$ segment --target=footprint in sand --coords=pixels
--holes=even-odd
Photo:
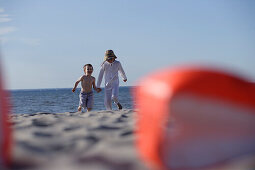
[[[106,131],[111,130],[109,131],[113,130],[117,130],[121,128],[119,127],[113,126],[103,125],[100,125],[100,126],[89,130],[101,130]]]
[[[88,136],[87,137],[86,135],[85,140],[91,143],[92,144],[97,144],[95,143],[99,142],[99,138],[92,135]]]
[[[64,128],[63,130],[67,132],[77,130],[81,128],[81,126],[75,125],[71,126],[69,126]]]
[[[31,152],[42,153],[46,153],[46,150],[40,146],[37,146],[27,141],[19,141],[15,143],[22,148],[24,148],[29,151]]]
[[[48,132],[34,132],[34,134],[33,132],[34,136],[38,137],[42,137],[49,138],[56,136],[55,134]]]
[[[126,136],[132,135],[134,133],[133,130],[128,130],[123,132],[119,135],[123,137]]]
[[[32,125],[39,127],[44,127],[53,126],[56,122],[52,120],[44,118],[41,118],[37,119],[33,119],[32,121]]]

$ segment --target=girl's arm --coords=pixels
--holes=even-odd
[[[104,66],[103,64],[100,70],[100,71],[97,82],[97,87],[100,88],[102,80],[104,73]]]
[[[121,63],[119,63],[119,69],[118,69],[120,73],[120,74],[122,77],[124,82],[128,81],[127,80],[126,74],[125,73],[122,67]]]

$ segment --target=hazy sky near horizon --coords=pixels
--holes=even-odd
[[[228,69],[245,76],[255,82],[255,0],[106,0],[71,0],[0,0],[0,31],[2,62],[4,67],[7,87],[9,89],[61,88],[70,88],[83,73],[83,65],[90,62],[94,67],[93,75],[97,78],[104,55],[105,50],[110,49],[114,51],[126,72],[128,79],[127,83],[121,82],[121,85],[135,85],[135,82],[145,75],[161,68],[190,64],[203,64]]]

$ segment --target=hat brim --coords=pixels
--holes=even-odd
[[[118,58],[114,55],[115,56],[105,56],[105,60],[114,59]]]

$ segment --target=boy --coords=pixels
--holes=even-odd
[[[75,92],[77,86],[81,81],[81,85],[80,100],[78,109],[79,113],[84,107],[84,109],[87,108],[87,111],[91,111],[93,106],[93,96],[92,85],[94,89],[95,90],[100,93],[101,89],[96,87],[95,84],[95,79],[92,75],[91,77],[93,71],[93,67],[91,64],[87,64],[83,67],[85,75],[81,76],[76,82],[73,89],[72,88],[72,92]]]
[[[122,105],[120,104],[118,100],[119,86],[119,80],[118,73],[119,71],[125,83],[127,80],[127,78],[123,69],[120,62],[114,59],[116,59],[117,58],[112,50],[107,50],[105,53],[105,60],[102,65],[101,68],[98,78],[97,85],[97,87],[100,87],[102,81],[103,75],[105,78],[105,96],[104,103],[107,110],[112,110],[112,99],[118,107],[120,111],[122,109]]]

